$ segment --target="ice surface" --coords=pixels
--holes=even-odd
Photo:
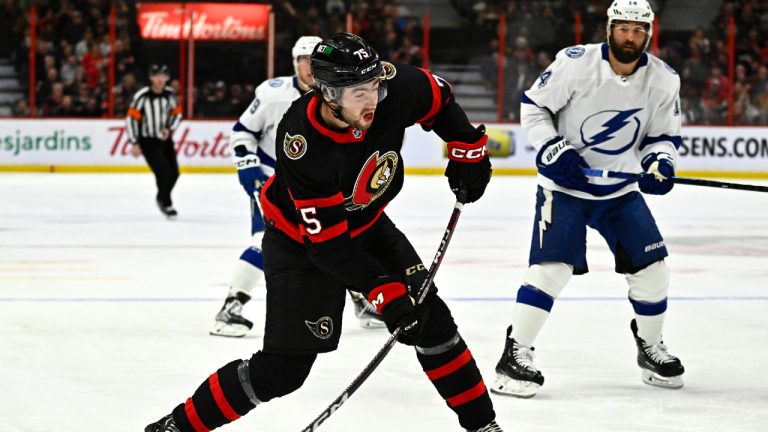
[[[265,291],[259,286],[244,313],[256,322],[257,331],[243,339],[214,338],[207,333],[225,296],[233,262],[249,243],[248,202],[234,175],[182,175],[174,195],[179,220],[167,222],[154,205],[154,180],[149,174],[0,174],[0,432],[139,431],[186,399],[208,375],[234,358],[246,358],[261,347]],[[612,272],[612,256],[600,237],[590,231],[588,254],[591,273],[571,279],[537,342],[537,363],[548,381],[537,396],[529,401],[493,396],[499,423],[508,431],[768,431],[768,326],[768,195],[679,185],[668,196],[647,198],[669,247],[672,278],[665,342],[686,365],[685,389],[667,391],[642,384],[629,324],[632,314],[623,277]],[[494,177],[483,200],[467,206],[436,281],[482,371],[487,385],[491,384],[516,292],[527,264],[535,188],[533,177]],[[410,348],[399,344],[361,389],[321,427],[320,431],[459,431],[457,420],[428,382]],[[361,329],[348,311],[339,351],[320,356],[302,390],[262,405],[223,431],[300,431],[352,380],[386,340],[386,332]],[[432,259],[454,203],[445,178],[409,176],[403,191],[387,211],[426,261]]]

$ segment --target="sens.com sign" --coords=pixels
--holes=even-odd
[[[732,128],[718,127],[699,127],[691,126],[683,128],[682,144],[678,151],[679,155],[678,167],[682,170],[745,171],[756,171],[763,172],[768,171],[766,164],[768,160],[768,132],[767,128],[749,127],[736,127]]]

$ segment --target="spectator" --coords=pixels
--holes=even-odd
[[[403,46],[392,54],[391,58],[393,62],[408,64],[421,67],[424,60],[420,47],[415,45],[410,36],[403,36]]]
[[[98,44],[92,43],[89,47],[89,52],[82,57],[82,62],[85,73],[87,86],[91,89],[95,89],[99,83],[100,75],[100,69],[102,68],[104,60],[101,55],[101,51]]]
[[[65,63],[61,69],[61,78],[63,82],[66,86],[72,85],[79,76],[83,73],[83,69],[79,62],[77,61],[77,57],[73,54],[68,56]]]
[[[73,104],[72,96],[68,95],[64,95],[61,99],[60,104],[52,108],[49,114],[50,116],[59,117],[73,117],[79,115],[79,110],[77,110]]]
[[[727,102],[721,87],[720,89],[721,84],[719,80],[712,80],[702,94],[701,99],[702,121],[706,124],[719,124],[724,122],[727,109]]]
[[[30,115],[30,109],[26,99],[20,99],[16,104],[13,109],[13,116],[18,117],[26,117]]]

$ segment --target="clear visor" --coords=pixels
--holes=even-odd
[[[370,108],[374,107],[386,97],[387,93],[386,81],[377,78],[365,83],[347,87],[335,87],[323,86],[322,90],[326,98],[330,101],[336,102],[339,106],[349,108]]]

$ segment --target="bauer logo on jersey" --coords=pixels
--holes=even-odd
[[[390,151],[381,156],[377,150],[368,158],[358,176],[351,196],[345,198],[345,207],[347,211],[359,210],[365,208],[384,193],[394,178],[398,163],[398,156],[396,152]]]
[[[581,46],[574,46],[566,49],[565,52],[566,56],[570,58],[578,58],[582,56],[585,52],[585,48]]]
[[[334,328],[332,318],[325,316],[314,322],[306,320],[304,321],[309,329],[317,338],[325,340],[331,337],[333,333]]]
[[[296,135],[292,136],[287,133],[284,140],[283,147],[284,151],[288,158],[295,160],[299,159],[306,153],[307,147],[307,142],[305,138],[301,135]]]
[[[585,147],[589,147],[593,151],[608,155],[617,155],[623,153],[631,148],[638,138],[642,123],[636,114],[643,109],[639,109],[601,111],[586,118],[580,127],[581,140]]]

